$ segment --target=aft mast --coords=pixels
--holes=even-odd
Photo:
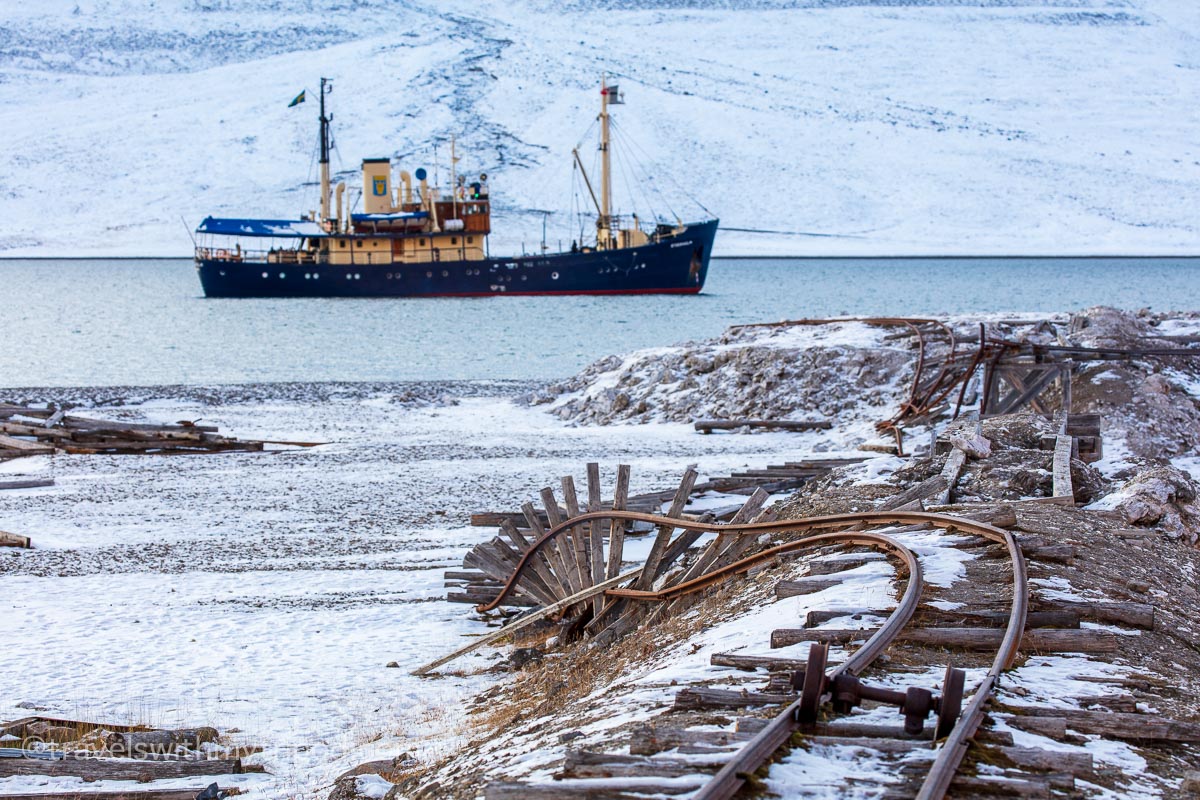
[[[320,90],[320,154],[319,158],[321,202],[320,219],[322,226],[327,225],[330,219],[330,182],[329,159],[330,142],[329,127],[332,117],[326,115],[325,98],[328,93],[332,91],[332,83],[322,76]]]
[[[598,244],[602,249],[611,249],[611,187],[610,136],[609,97],[606,76],[602,76],[600,124],[601,182],[601,209],[597,220]]]

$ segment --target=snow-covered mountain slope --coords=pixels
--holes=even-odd
[[[829,233],[834,237],[772,236],[725,231],[718,237],[718,253],[1179,253],[1200,251],[1200,11],[1177,0],[734,0],[413,0],[42,0],[0,5],[0,121],[7,144],[0,153],[0,255],[189,255],[188,231],[206,214],[292,217],[315,206],[315,91],[320,75],[334,78],[335,169],[355,187],[359,158],[388,155],[407,168],[433,164],[431,143],[457,137],[462,171],[489,173],[498,216],[491,250],[502,252],[539,243],[546,210],[550,244],[572,238],[570,150],[594,119],[599,74],[608,70],[627,95],[616,119],[652,173],[669,175],[729,227]],[[665,181],[662,187],[684,219],[700,213]],[[292,109],[286,103],[304,87],[311,101]]]

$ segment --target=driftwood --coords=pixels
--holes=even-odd
[[[25,479],[5,481],[0,481],[0,490],[49,487],[56,484],[53,478],[37,478],[35,479]]]
[[[1025,632],[1021,645],[1023,650],[1041,652],[1062,652],[1105,653],[1116,652],[1118,648],[1117,638],[1111,633],[1089,629],[1032,629]],[[999,628],[948,628],[910,628],[901,633],[898,640],[928,646],[983,651],[998,649],[1005,631]],[[819,642],[842,644],[865,639],[870,636],[874,628],[853,630],[841,629],[814,630],[810,629],[775,629],[771,636],[771,647],[776,648],[806,642]]]
[[[174,424],[140,423],[93,419],[66,414],[65,410],[43,409],[7,405],[0,407],[0,458],[59,452],[86,454],[133,454],[146,453],[169,454],[262,451],[265,444],[280,444],[307,447],[318,446],[321,442],[284,442],[261,440],[241,440],[219,434],[215,426],[198,425],[187,421]]]
[[[30,537],[23,536],[2,531],[0,531],[0,547],[8,547],[31,548],[32,545]]]
[[[242,774],[245,770],[240,759],[190,759],[168,760],[125,759],[67,755],[60,758],[47,759],[26,757],[0,758],[0,777],[39,775],[54,777],[78,777],[88,782],[100,780],[130,780],[145,782],[153,780],[211,775]]]

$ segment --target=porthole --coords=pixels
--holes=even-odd
[[[426,275],[428,279],[433,277],[433,273],[431,271],[427,271]]]
[[[523,281],[527,280],[528,276],[524,274],[521,277]]]
[[[354,276],[354,277],[356,280],[361,279],[361,274],[356,273]]]
[[[311,279],[311,275],[309,273],[305,273],[304,277],[306,281],[307,280]]]
[[[442,273],[442,277],[447,277],[449,276],[449,272],[447,270],[443,270]]]
[[[265,279],[269,277],[268,273],[267,272],[263,272],[261,277]]]
[[[280,279],[284,279],[286,278],[286,274],[282,272],[278,274]]]
[[[387,273],[386,276],[387,279],[390,280],[393,278],[393,274],[391,273]]]
[[[315,280],[319,278],[319,274],[317,273],[313,273],[311,277]]]
[[[353,279],[352,278],[352,274],[348,273],[345,276],[347,280]]]
[[[395,273],[395,279],[398,280],[402,279],[402,274],[400,273]]]
[[[219,275],[223,277],[227,274],[223,271],[220,271],[219,274]]]
[[[559,274],[556,272],[552,272],[551,277],[553,280],[557,280],[559,278]]]

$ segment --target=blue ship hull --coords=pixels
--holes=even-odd
[[[505,295],[699,293],[704,285],[718,220],[688,225],[684,231],[667,239],[637,247],[605,251],[575,252],[477,260],[387,264],[275,263],[197,258],[197,269],[207,298],[302,297],[460,297]]]

